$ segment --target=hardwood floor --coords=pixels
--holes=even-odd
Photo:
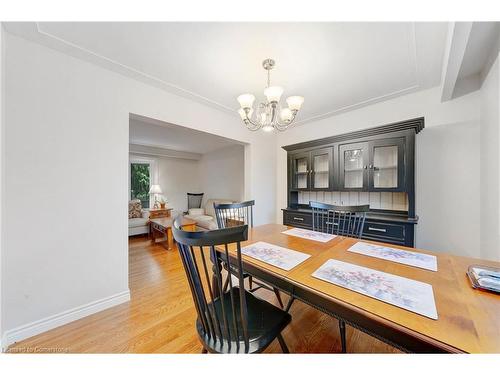
[[[182,265],[177,251],[167,251],[160,245],[153,245],[144,237],[137,237],[129,240],[129,280],[131,295],[131,301],[49,331],[15,344],[9,348],[9,352],[59,352],[82,353],[200,353],[202,348],[197,337],[194,325],[196,317],[194,306]],[[291,308],[292,322],[282,333],[291,353],[340,353],[340,341],[337,320],[318,311],[296,300]],[[347,327],[347,351],[357,353],[398,353],[398,350],[348,326]],[[273,293],[265,290],[259,290],[256,294],[276,304],[276,298]],[[274,341],[265,353],[282,353],[278,343]]]

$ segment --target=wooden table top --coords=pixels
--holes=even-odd
[[[162,218],[158,218],[150,219],[150,222],[154,223],[161,226],[165,228],[171,228],[176,218],[172,217],[160,217]],[[186,218],[182,217],[181,222],[181,226],[193,225],[196,224],[196,221]]]
[[[338,237],[326,243],[319,242],[286,235],[281,232],[291,227],[275,224],[269,224],[249,229],[249,238],[242,246],[259,241],[263,241],[312,255],[292,270],[286,271],[244,255],[243,260],[291,283],[308,289],[324,297],[346,305],[371,319],[394,328],[449,351],[477,353],[500,353],[500,295],[473,289],[465,273],[469,265],[476,264],[500,267],[500,263],[433,252],[389,244],[386,246],[436,255],[439,270],[435,272],[346,251],[354,244],[361,240],[344,237]],[[439,319],[434,320],[361,294],[312,277],[312,273],[328,259],[335,259],[419,281],[432,285]],[[363,240],[364,242],[381,243]]]
[[[166,207],[164,208],[150,208],[149,211],[152,212],[170,211],[174,210],[173,209],[173,208]]]

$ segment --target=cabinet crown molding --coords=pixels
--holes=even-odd
[[[414,130],[417,135],[424,127],[424,117],[417,118],[379,126],[333,136],[300,143],[284,146],[282,148],[287,151],[292,151],[316,147],[332,143],[340,142],[346,140],[366,137],[393,132],[408,130]]]

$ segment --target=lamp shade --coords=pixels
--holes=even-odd
[[[252,108],[255,98],[255,96],[251,94],[243,94],[239,96],[238,96],[237,100],[242,108]]]
[[[279,102],[284,90],[281,87],[277,86],[270,86],[272,87],[268,87],[264,90],[264,94],[269,102]]]
[[[162,190],[159,184],[154,184],[150,186],[149,194],[162,194]]]
[[[286,101],[290,110],[300,110],[301,107],[304,101],[304,98],[301,96],[291,96],[286,99]]]

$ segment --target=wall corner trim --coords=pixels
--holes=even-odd
[[[7,351],[8,347],[14,343],[63,325],[85,317],[120,304],[130,301],[130,290],[128,289],[118,293],[56,314],[18,327],[5,332],[1,340],[1,346],[2,352]]]

